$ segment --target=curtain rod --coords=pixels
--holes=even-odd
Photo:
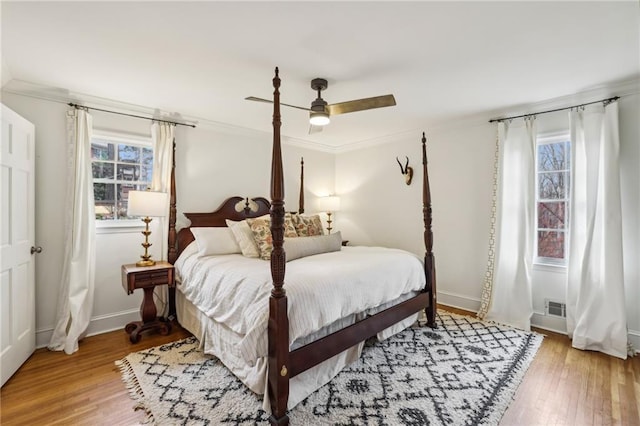
[[[539,115],[548,113],[561,111],[569,109],[582,107],[603,102],[607,104],[616,101],[621,97],[618,96],[600,100],[567,107],[550,110],[534,113],[526,114],[515,116],[500,118],[490,119],[488,123],[500,122],[513,119],[526,117]]]
[[[189,124],[159,119],[130,114],[113,111],[102,109],[92,107],[88,107],[72,103],[69,103],[66,105],[76,108],[76,109],[81,108],[89,109],[103,112],[126,116],[143,119],[154,121],[162,122],[177,125],[187,126],[189,127],[196,128],[196,126],[192,124]]]

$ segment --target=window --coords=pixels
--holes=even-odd
[[[105,223],[109,221],[117,221],[131,218],[127,216],[127,204],[129,190],[145,190],[151,183],[153,163],[153,149],[150,140],[129,138],[125,136],[96,135],[93,136],[91,145],[92,165],[96,220]]]
[[[537,173],[536,210],[536,255],[535,262],[544,264],[565,265],[568,219],[569,211],[570,167],[570,151],[571,147],[569,135],[564,134],[555,136],[539,137],[537,143],[536,168]]]

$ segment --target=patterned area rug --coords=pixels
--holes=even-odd
[[[359,361],[349,366],[331,381],[295,407],[289,414],[291,425],[494,425],[498,424],[541,343],[542,336],[480,321],[471,317],[439,311],[437,330],[416,325],[382,342],[368,342]],[[132,396],[147,413],[149,422],[159,425],[243,425],[267,424],[267,414],[261,410],[262,397],[251,392],[215,358],[201,353],[196,338],[190,338],[132,354],[117,362]]]

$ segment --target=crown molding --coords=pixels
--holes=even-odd
[[[418,134],[421,136],[422,132],[427,130],[415,129],[411,129],[382,136],[358,141],[350,143],[347,143],[335,148],[335,153],[341,153],[364,149],[396,142],[400,139],[408,138]]]
[[[624,97],[640,93],[640,74],[627,79],[591,87],[576,93],[542,101],[510,106],[438,122],[431,123],[426,119],[423,127],[406,130],[373,138],[348,143],[338,146],[327,145],[298,138],[282,135],[282,144],[334,154],[358,150],[395,142],[399,139],[409,138],[426,132],[427,136],[445,133],[459,129],[490,125],[489,120],[502,117],[539,113],[545,110],[570,107],[568,106],[591,102],[614,96]],[[253,138],[272,138],[272,132],[247,128],[200,117],[188,116],[176,112],[166,111],[70,91],[66,89],[52,87],[21,80],[13,79],[2,87],[3,92],[61,103],[79,103],[88,107],[107,108],[116,112],[145,115],[157,119],[197,125],[198,127],[237,136],[243,136]]]
[[[89,108],[93,107],[103,109],[107,108],[113,112],[146,116],[150,119],[156,119],[196,125],[197,127],[236,136],[243,136],[253,138],[272,137],[272,133],[229,124],[205,118],[185,115],[177,112],[165,111],[153,108],[90,95],[71,91],[66,89],[48,86],[22,80],[13,79],[2,87],[2,92],[59,103],[77,103]],[[337,148],[332,146],[283,135],[281,139],[283,144],[329,153],[337,153]]]
[[[116,113],[140,115],[150,119],[154,119],[170,121],[193,125],[199,125],[199,118],[186,116],[179,113],[171,111],[165,111],[158,109],[124,102],[106,98],[71,91],[67,89],[49,86],[18,79],[13,79],[2,87],[2,92],[48,101],[65,104],[74,103],[91,108],[108,109]]]
[[[496,118],[539,113],[546,110],[569,107],[573,105],[592,102],[614,96],[625,97],[640,94],[640,74],[631,78],[591,87],[576,93],[532,103],[509,106],[501,109],[492,110],[433,123],[429,123],[427,119],[423,128],[417,128],[375,138],[348,143],[336,148],[335,153],[347,152],[395,142],[408,137],[419,137],[425,130],[427,137],[445,133],[459,129],[466,129],[491,125],[488,120]]]

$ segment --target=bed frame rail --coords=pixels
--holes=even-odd
[[[426,291],[395,306],[393,310],[387,309],[357,322],[334,333],[295,350],[290,353],[290,377],[293,377],[330,358],[375,335],[379,332],[420,311],[429,303],[429,295]]]

